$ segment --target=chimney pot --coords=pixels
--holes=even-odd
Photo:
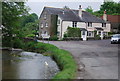
[[[81,5],[79,5],[79,9],[82,9]]]

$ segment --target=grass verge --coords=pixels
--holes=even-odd
[[[60,79],[75,79],[76,75],[77,67],[77,65],[70,52],[66,51],[62,49],[60,49],[57,47],[53,45],[49,44],[42,43],[38,42],[28,42],[27,44],[26,42],[23,49],[27,51],[35,52],[45,54],[52,56],[52,57],[57,63],[60,68],[61,71],[53,77],[54,80],[57,79],[55,80]]]

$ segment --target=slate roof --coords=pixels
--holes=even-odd
[[[78,15],[78,10],[68,9],[56,8],[48,7],[43,8],[48,11],[49,15],[50,14],[58,15],[62,20],[68,21],[72,21],[83,22],[89,22],[102,23],[107,23],[105,21],[100,18],[97,17],[92,15],[89,13],[85,11],[82,11],[82,17],[81,19]],[[64,10],[64,15],[63,13]]]

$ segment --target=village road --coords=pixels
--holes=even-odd
[[[110,40],[91,40],[89,41],[51,41],[48,43],[55,45],[60,48],[63,49],[67,50],[72,53],[73,56],[78,64],[79,68],[82,69],[82,70],[78,72],[78,78],[83,79],[118,79],[118,49],[119,51],[118,46],[117,44],[112,44],[111,45]],[[46,40],[45,42],[47,42]]]

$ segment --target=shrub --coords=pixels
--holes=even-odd
[[[34,38],[36,36],[34,34],[30,34],[25,37],[29,37]]]
[[[69,27],[68,26],[67,31],[64,35],[64,37],[81,37],[81,33],[80,28]]]
[[[49,40],[53,41],[57,41],[58,39],[57,35],[53,35],[55,36],[51,36]]]
[[[108,32],[108,36],[110,36],[114,34],[113,32]]]
[[[95,39],[99,40],[100,39],[101,39],[100,35],[95,35]]]
[[[11,43],[12,43],[12,47],[15,48],[22,48],[23,46],[23,41],[22,40],[18,38],[14,38]]]

